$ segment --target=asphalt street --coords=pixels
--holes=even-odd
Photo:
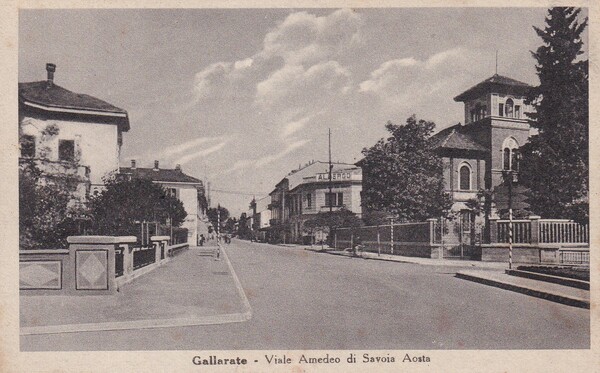
[[[226,250],[252,307],[253,315],[249,321],[231,324],[153,329],[21,336],[21,348],[28,350],[217,350],[236,350],[387,349],[581,349],[590,347],[590,310],[568,306],[456,278],[455,274],[461,267],[430,266],[335,256],[296,248],[233,240]]]

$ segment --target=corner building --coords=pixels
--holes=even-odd
[[[303,228],[305,221],[313,217],[320,212],[337,211],[345,209],[361,216],[362,169],[356,165],[343,163],[333,163],[331,194],[329,190],[329,175],[328,170],[329,166],[328,162],[315,161],[291,172],[277,184],[274,190],[270,193],[271,201],[269,208],[271,212],[270,225],[283,227],[283,234],[279,239],[284,242],[304,243],[309,244],[315,237]]]

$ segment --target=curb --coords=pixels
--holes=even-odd
[[[471,263],[442,259],[418,258],[423,260],[413,260],[400,256],[392,258],[394,259],[376,256],[376,253],[364,252],[360,255],[355,257],[348,253],[342,252],[336,252],[324,250],[314,250],[307,248],[304,250],[320,253],[347,257],[352,258],[359,258],[369,260],[374,260],[392,262],[430,266],[466,267],[479,268],[487,268],[498,269],[492,265],[479,267],[476,265]],[[427,262],[429,260],[432,262]]]
[[[108,331],[121,330],[144,329],[148,329],[191,326],[198,326],[244,322],[250,320],[252,316],[252,310],[240,282],[224,249],[220,248],[226,261],[235,285],[242,302],[243,312],[237,313],[218,315],[203,316],[190,318],[158,319],[123,321],[95,323],[85,323],[71,324],[53,325],[34,327],[20,327],[20,335],[30,335],[53,334],[83,332]]]
[[[534,289],[521,285],[512,284],[488,278],[480,277],[472,274],[461,272],[457,272],[455,276],[462,279],[480,283],[504,289],[547,300],[567,305],[581,308],[590,309],[590,301],[580,298],[560,295],[537,289]]]
[[[577,288],[584,290],[590,290],[590,282],[586,281],[563,277],[556,276],[535,272],[526,271],[522,270],[512,270],[507,269],[505,272],[510,275],[520,277],[552,283]]]

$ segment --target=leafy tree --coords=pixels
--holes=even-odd
[[[94,230],[97,234],[112,235],[129,235],[136,234],[139,226],[136,222],[149,221],[164,224],[169,220],[173,226],[178,227],[183,223],[187,215],[182,202],[170,194],[161,186],[148,179],[137,178],[127,179],[120,177],[112,177],[105,181],[105,189],[99,194],[90,199],[90,208]]]
[[[20,247],[27,249],[53,249],[67,247],[66,236],[77,234],[77,223],[75,219],[80,213],[77,208],[69,205],[72,198],[70,190],[62,185],[47,180],[39,181],[42,173],[33,163],[24,163],[19,169],[19,225]]]
[[[330,242],[333,237],[329,232],[341,227],[357,228],[364,225],[361,219],[355,214],[349,210],[343,208],[339,210],[330,212],[329,211],[319,212],[312,218],[305,221],[303,225],[304,231],[312,235],[316,231],[320,231],[327,234]]]
[[[433,122],[418,120],[414,115],[408,118],[405,125],[397,125],[387,122],[386,129],[392,134],[387,140],[381,139],[372,147],[363,149],[364,158],[361,162],[363,173],[363,207],[367,210],[383,211],[390,213],[400,220],[405,221],[416,221],[428,218],[440,216],[451,207],[451,201],[449,195],[444,192],[443,165],[441,158],[435,153],[431,146],[431,135],[435,127]]]
[[[546,217],[575,219],[579,221],[589,220],[588,190],[589,184],[588,111],[588,61],[577,59],[583,52],[582,34],[587,24],[587,18],[579,23],[578,16],[581,9],[557,7],[549,9],[544,29],[533,27],[544,43],[532,54],[537,62],[536,67],[540,84],[532,89],[527,99],[535,108],[535,113],[531,114],[531,126],[537,129],[538,133],[530,137],[529,142],[522,148],[521,181],[532,190],[530,201],[533,212]]]
[[[253,233],[252,229],[249,225],[251,218],[247,216],[245,212],[240,215],[239,221],[238,219],[239,224],[237,233],[238,237],[245,239],[249,239],[251,238]]]
[[[218,213],[216,212],[220,211],[220,216],[221,228],[223,227],[225,222],[229,218],[230,214],[228,210],[226,208],[219,205],[218,208],[209,208],[207,211],[207,216],[210,222],[216,231],[216,229],[218,225]],[[222,232],[222,228],[218,231]]]

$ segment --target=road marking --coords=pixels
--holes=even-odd
[[[252,310],[248,299],[236,273],[229,259],[224,247],[221,247],[222,254],[226,261],[229,269],[232,276],[237,289],[238,293],[242,299],[243,307],[244,311],[243,314],[247,316],[248,321],[252,316]]]

